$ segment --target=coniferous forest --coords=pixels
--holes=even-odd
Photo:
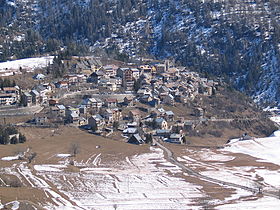
[[[12,1],[0,0],[0,61],[40,55],[48,53],[56,54],[62,49],[68,49],[67,55],[83,55],[97,52],[122,59],[142,57],[173,58],[180,64],[187,66],[191,69],[209,75],[221,76],[249,95],[256,96],[261,92],[267,91],[271,84],[267,82],[258,82],[267,80],[267,77],[280,77],[277,72],[280,62],[279,52],[280,30],[279,20],[280,2],[273,0],[235,0],[227,1],[165,0],[161,1],[151,0],[124,0],[116,1],[94,0],[86,1],[30,0],[20,4],[12,5]],[[278,101],[278,94],[266,96]],[[277,82],[273,86],[278,86]]]

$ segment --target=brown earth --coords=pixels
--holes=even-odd
[[[57,129],[41,128],[20,128],[21,132],[26,135],[28,141],[24,144],[0,146],[0,151],[1,157],[12,156],[21,151],[26,151],[28,147],[32,153],[36,151],[37,155],[31,164],[27,164],[31,168],[36,164],[55,164],[62,159],[55,156],[56,154],[69,153],[72,144],[79,144],[79,152],[73,159],[78,162],[85,161],[95,154],[101,154],[102,158],[102,164],[106,166],[111,164],[116,161],[125,160],[125,158],[150,151],[148,145],[137,146],[125,143],[120,141],[112,140],[91,134],[74,127],[62,126]],[[17,199],[24,202],[29,201],[28,205],[35,206],[39,204],[43,205],[48,202],[53,203],[48,199],[43,191],[38,189],[32,188],[24,181],[22,187],[8,187],[0,184],[0,194],[2,203],[6,203]],[[202,190],[209,198],[209,202],[212,198],[222,200],[228,197],[234,193],[235,189],[218,185],[204,181],[192,176],[177,174],[188,182],[202,186]],[[278,166],[269,163],[257,162],[256,159],[247,155],[237,154],[235,159],[224,163],[227,167],[250,166],[261,167],[265,166],[268,170],[279,170]],[[201,147],[191,147],[186,145],[166,144],[174,153],[178,157],[184,155],[194,157],[194,152],[201,152]],[[0,161],[0,167],[11,167],[13,164],[22,162],[20,160],[12,161]],[[211,203],[208,203],[207,197],[200,200],[196,201],[197,205],[202,205],[211,209]],[[16,179],[14,176],[7,176],[0,173],[0,178],[6,181]],[[79,168],[74,166],[70,166],[65,170],[79,172]],[[197,168],[198,171],[202,171],[207,170],[202,166]],[[212,149],[212,151],[218,154],[219,150]],[[201,161],[206,163],[208,161]]]
[[[27,151],[28,147],[30,149],[29,153],[34,152],[38,154],[29,166],[31,168],[36,164],[56,164],[61,158],[56,157],[56,154],[67,153],[71,152],[69,150],[72,144],[77,144],[79,148],[79,153],[73,159],[78,162],[85,161],[90,158],[94,154],[102,154],[102,164],[109,164],[117,160],[124,160],[126,156],[131,156],[147,152],[149,151],[149,145],[137,146],[117,141],[86,133],[86,132],[74,127],[70,127],[62,126],[57,129],[41,128],[20,128],[20,130],[28,139],[26,143],[14,145],[0,145],[0,151],[1,157],[13,156],[21,151]],[[29,187],[27,183],[24,182],[22,187],[7,187],[0,184],[0,194],[1,202],[5,203],[16,200],[16,199],[25,201],[26,200],[36,204],[41,203],[52,202],[47,200],[43,191]],[[22,162],[21,160],[9,161],[4,161],[0,160],[0,164],[1,168],[8,167],[12,167],[13,164]],[[67,170],[75,171],[79,171],[77,167],[70,166]],[[4,178],[3,173],[0,177]],[[100,148],[96,148],[97,145]]]

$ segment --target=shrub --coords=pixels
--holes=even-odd
[[[28,159],[28,163],[31,163],[34,158],[35,160],[35,158],[37,155],[37,153],[35,152],[31,153],[27,158]]]
[[[217,130],[211,130],[207,132],[209,133],[208,134],[212,135],[213,136],[218,138],[222,136],[222,132]]]
[[[10,187],[22,187],[22,183],[19,181],[21,180],[15,179],[13,180],[9,183]]]

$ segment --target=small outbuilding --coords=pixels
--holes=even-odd
[[[133,135],[129,138],[128,143],[134,144],[138,145],[146,143],[144,141],[139,134],[135,134]]]

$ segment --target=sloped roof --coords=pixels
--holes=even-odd
[[[166,111],[166,115],[174,115],[173,111]]]
[[[61,110],[65,110],[65,106],[63,105],[57,105],[57,107]]]
[[[95,118],[97,120],[103,120],[103,117],[99,114],[97,114],[92,117]]]
[[[39,74],[41,73],[35,75],[34,74],[33,79],[39,79],[37,80],[41,79],[44,79],[46,76],[43,74]]]
[[[31,90],[31,94],[32,93],[37,96],[39,96],[40,95],[38,91],[36,90]]]
[[[170,135],[170,139],[173,139],[179,138],[183,137],[179,134],[173,133]]]
[[[27,92],[22,93],[27,97],[31,97],[31,95]]]
[[[132,134],[133,134],[137,133],[138,129],[133,127],[132,128],[128,128],[123,131],[123,133]]]
[[[165,120],[162,118],[158,118],[154,121],[158,124],[160,124],[164,122]]]
[[[161,86],[161,88],[160,89],[165,92],[169,92],[169,88],[168,88],[165,86]]]
[[[76,113],[76,112],[72,112],[71,115],[71,117],[76,118],[80,116]]]
[[[133,135],[132,136],[128,141],[130,143],[142,144],[145,143],[144,141],[138,133]]]
[[[135,109],[136,110],[132,110],[129,112],[133,115],[141,115],[141,112],[140,111]]]
[[[157,129],[156,132],[158,134],[163,134],[170,133],[170,130],[164,129]]]
[[[117,103],[119,101],[117,99],[113,98],[110,98],[106,99],[106,102],[109,103]]]

